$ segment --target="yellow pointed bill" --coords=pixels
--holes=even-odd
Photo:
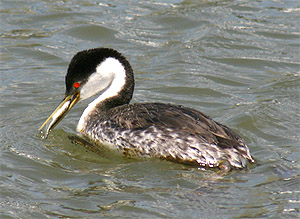
[[[73,106],[78,102],[80,95],[79,91],[74,93],[68,96],[66,96],[60,104],[49,117],[41,126],[39,129],[43,138],[47,138],[48,135],[51,130],[52,129],[60,122]]]

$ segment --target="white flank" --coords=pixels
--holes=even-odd
[[[80,95],[81,99],[86,99],[106,89],[101,95],[88,105],[88,106],[84,111],[81,117],[77,126],[77,132],[83,132],[85,127],[86,119],[90,112],[94,111],[97,104],[105,100],[106,99],[117,95],[124,86],[125,84],[125,79],[126,75],[124,66],[116,59],[111,57],[106,59],[97,66],[96,72],[91,75],[86,83],[82,88]]]

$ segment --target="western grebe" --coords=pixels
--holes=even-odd
[[[45,138],[50,130],[55,127],[73,106],[80,100],[86,99],[101,92],[100,96],[90,103],[83,113],[77,126],[77,131],[94,143],[107,146],[129,156],[150,157],[155,157],[182,163],[195,164],[204,167],[218,167],[222,169],[245,168],[248,162],[255,163],[244,140],[226,126],[214,121],[204,114],[194,109],[178,105],[159,103],[139,103],[129,104],[134,90],[134,76],[131,66],[125,57],[115,50],[107,48],[97,48],[78,52],[72,59],[65,79],[66,83],[66,94],[64,99],[61,103],[40,128]]]

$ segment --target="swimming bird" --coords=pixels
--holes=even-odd
[[[226,126],[216,122],[201,112],[197,110],[179,105],[160,103],[136,103],[130,104],[134,89],[134,75],[131,65],[123,55],[111,48],[96,48],[78,52],[72,59],[69,65],[65,80],[66,84],[66,90],[65,97],[61,103],[39,129],[46,139],[50,130],[54,128],[74,105],[80,100],[86,99],[99,93],[101,94],[91,102],[83,112],[77,126],[77,132],[96,145],[106,146],[128,156],[147,157],[155,157],[177,162],[197,165],[201,167],[216,167],[222,169],[245,168],[249,162],[254,163],[245,141]]]

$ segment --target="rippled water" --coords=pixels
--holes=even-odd
[[[257,1],[234,0],[228,1],[187,0],[127,1],[43,1],[31,0],[25,1],[1,0],[1,133],[1,218],[96,218],[100,217],[119,218],[183,218],[282,217],[299,217],[300,205],[300,124],[299,17],[300,5],[298,1],[265,0]],[[195,108],[209,115],[216,120],[229,126],[245,139],[258,163],[246,171],[238,171],[223,175],[210,170],[203,170],[160,160],[131,160],[106,151],[99,156],[69,141],[69,136],[74,136],[77,121],[87,102],[78,104],[45,141],[39,137],[37,130],[49,114],[58,104],[64,94],[64,78],[69,61],[77,51],[94,47],[112,47],[123,53],[131,63],[135,72],[136,86],[133,102],[170,102]]]

